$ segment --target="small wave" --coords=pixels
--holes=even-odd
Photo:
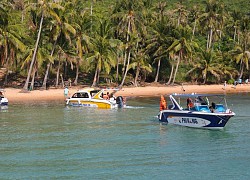
[[[127,106],[127,105],[124,107],[122,108],[129,109],[140,109],[145,107],[135,106]]]

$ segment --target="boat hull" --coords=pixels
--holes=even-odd
[[[198,128],[215,129],[223,129],[224,127],[227,123],[229,119],[235,115],[234,113],[207,113],[203,112],[185,111],[164,110],[159,113],[158,117],[160,122],[166,122],[170,124],[173,124],[182,126]]]
[[[8,104],[8,99],[7,98],[3,98],[2,96],[0,103],[1,106],[7,106]]]
[[[7,106],[8,104],[8,102],[2,102],[0,105],[3,106]]]
[[[91,107],[95,107],[99,108],[108,109],[113,108],[111,103],[107,102],[90,101],[83,100],[70,100],[68,103],[68,105],[75,106]]]

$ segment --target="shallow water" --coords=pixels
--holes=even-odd
[[[224,130],[219,131],[196,129],[171,125],[160,124],[156,118],[159,106],[159,98],[127,98],[128,108],[115,110],[107,110],[79,107],[67,107],[61,102],[42,102],[38,104],[10,104],[8,110],[0,110],[0,179],[250,179],[249,169],[250,161],[250,130],[249,126],[250,118],[249,94],[239,94],[237,95],[229,95],[227,99],[229,107],[236,113],[235,117],[231,118]]]

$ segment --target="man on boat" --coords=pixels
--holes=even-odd
[[[191,98],[188,98],[187,101],[187,108],[189,109],[193,107],[194,106],[193,102]]]
[[[108,100],[110,99],[109,94],[109,92],[106,92],[108,93],[103,95],[103,99]]]
[[[160,106],[160,111],[165,110],[163,109],[167,109],[167,104],[163,95],[161,95]]]

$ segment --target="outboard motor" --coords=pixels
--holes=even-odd
[[[123,106],[123,97],[122,96],[118,96],[117,98],[116,96],[116,104],[118,104],[118,108],[122,108]]]

